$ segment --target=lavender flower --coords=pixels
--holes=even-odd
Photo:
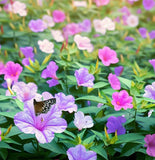
[[[20,112],[17,113],[14,118],[14,122],[17,127],[23,132],[27,134],[35,134],[35,135],[37,139],[40,143],[47,143],[51,142],[54,138],[54,133],[62,133],[67,127],[67,122],[62,118],[60,118],[61,114],[61,113],[57,108],[53,106],[48,113],[44,114],[40,114],[39,116],[35,116],[34,108],[32,100],[24,104],[24,111]]]
[[[155,59],[151,59],[153,60],[149,60],[150,63],[153,67],[155,72]]]
[[[110,133],[114,133],[116,130],[118,135],[125,134],[126,131],[122,124],[123,123],[127,122],[126,121],[126,119],[125,118],[121,116],[117,117],[112,116],[108,118],[108,121],[106,125],[108,129],[107,132]]]
[[[78,70],[76,70],[74,75],[75,75],[78,85],[78,86],[93,87],[94,83],[93,82],[95,78],[94,77],[91,73],[90,75],[87,68],[81,68]]]
[[[128,41],[132,41],[136,40],[132,37],[128,36],[124,38],[126,39],[124,40]]]
[[[79,23],[79,26],[83,32],[91,32],[91,21],[89,19],[85,19],[83,22]]]
[[[85,147],[84,146],[79,144],[80,145],[75,146],[77,147],[72,147],[67,150],[67,155],[69,160],[96,160],[97,158],[97,154],[93,151],[86,151]]]
[[[35,20],[31,20],[28,25],[31,30],[31,31],[36,32],[43,32],[46,28],[47,30],[47,26],[43,20],[39,19]]]
[[[155,5],[154,0],[143,0],[143,6],[145,10],[151,10],[154,6]]]
[[[151,98],[149,99],[154,99],[155,101],[155,82],[153,82],[152,85],[147,85],[144,90],[145,92],[143,96],[144,97]]]
[[[147,34],[147,29],[142,27],[140,29],[139,27],[139,32],[142,37],[142,38],[146,38],[147,37],[146,32]]]
[[[114,68],[116,69],[114,71],[116,76],[120,76],[122,73],[124,69],[124,67],[123,66],[119,66]]]
[[[153,30],[149,33],[150,39],[155,39],[155,30]]]

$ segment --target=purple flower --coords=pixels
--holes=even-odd
[[[74,75],[75,75],[77,82],[78,86],[92,87],[90,88],[92,88],[94,84],[93,82],[95,79],[93,75],[91,74],[89,74],[89,72],[87,68],[81,68],[78,70],[76,70]]]
[[[23,69],[20,64],[12,62],[13,61],[8,61],[5,67],[4,72],[5,76],[4,77],[5,81],[7,79],[11,79],[13,81],[18,81],[19,76]]]
[[[123,15],[129,16],[131,14],[129,9],[125,6],[123,7],[119,10],[122,14],[123,12]]]
[[[47,26],[43,20],[39,19],[35,20],[31,20],[28,25],[31,30],[31,31],[36,32],[43,32],[46,28],[47,30]]]
[[[80,130],[82,130],[84,128],[89,128],[93,127],[94,123],[93,122],[93,118],[92,120],[91,116],[84,116],[84,113],[80,111],[78,111],[78,112],[74,114],[75,119],[74,120],[74,125]]]
[[[30,58],[33,62],[34,61],[34,57],[33,48],[31,47],[20,47],[21,52],[23,53],[25,57],[22,61],[22,64],[25,65],[29,65],[30,64],[29,60]]]
[[[42,96],[41,95],[37,93],[37,85],[33,83],[30,83],[26,84],[23,82],[16,82],[12,87],[12,89],[15,93],[16,91],[17,98],[23,102],[24,102],[34,99],[41,99]]]
[[[150,134],[148,135],[146,135],[144,139],[146,143],[146,145],[144,145],[148,148],[147,149],[146,151],[149,156],[155,157],[155,134],[151,134],[153,135]]]
[[[72,147],[67,150],[67,155],[69,160],[96,160],[97,158],[97,154],[93,151],[86,151],[85,147],[82,145],[80,144],[75,147]]]
[[[116,76],[120,76],[122,73],[124,69],[124,67],[123,66],[119,66],[114,68],[116,69],[114,71]]]
[[[154,7],[155,3],[154,0],[143,0],[143,6],[145,10],[150,10]]]
[[[146,38],[147,37],[146,32],[147,34],[147,29],[145,28],[141,28],[143,27],[139,28],[139,32],[142,37],[142,38]]]
[[[1,0],[0,4],[4,4],[7,3],[8,0]]]
[[[132,37],[128,36],[124,38],[126,39],[124,40],[128,41],[132,41],[136,40]]]
[[[155,59],[151,59],[153,60],[149,60],[150,63],[153,67],[155,72]]]
[[[77,105],[75,103],[75,98],[71,95],[65,96],[65,94],[63,93],[59,93],[55,95],[56,101],[56,105],[58,109],[59,107],[59,110],[64,111],[69,111],[67,112],[71,113],[75,111],[76,113],[77,109]]]
[[[155,82],[153,82],[152,85],[147,85],[144,90],[145,92],[143,96],[144,97],[151,98],[149,99],[154,99],[155,101]]]
[[[150,39],[155,39],[155,30],[153,30],[149,33]]]
[[[41,77],[44,78],[52,78],[52,79],[47,81],[47,82],[49,85],[49,87],[55,86],[55,85],[59,84],[58,79],[56,75],[56,71],[58,70],[58,67],[54,61],[52,61],[48,64],[47,68],[42,71]]]
[[[114,90],[120,90],[121,89],[121,85],[119,80],[115,74],[110,73],[108,77],[108,80],[111,86]]]
[[[117,117],[112,116],[110,117],[109,117],[107,121],[108,121],[106,125],[108,129],[107,132],[110,133],[114,133],[116,130],[118,135],[125,134],[126,131],[122,124],[123,123],[127,122],[126,121],[126,119],[125,118],[121,116]]]
[[[138,11],[135,13],[140,14],[142,13],[142,12],[140,8],[136,10]]]
[[[61,113],[56,107],[52,106],[49,112],[45,114],[41,114],[38,116],[36,116],[34,110],[33,101],[29,101],[24,104],[24,111],[20,112],[17,113],[14,118],[14,122],[17,127],[23,132],[27,134],[35,134],[35,135],[37,139],[40,143],[50,143],[54,138],[54,133],[62,133],[67,127],[67,122],[62,118],[60,118],[61,114]]]
[[[85,19],[83,22],[79,23],[79,26],[83,32],[91,32],[91,21],[89,19]]]

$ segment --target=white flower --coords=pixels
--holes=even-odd
[[[88,52],[92,52],[94,48],[90,41],[91,40],[87,37],[83,37],[77,34],[77,35],[74,36],[74,40],[77,45],[78,49],[83,50],[87,50]]]
[[[45,23],[47,26],[48,27],[53,27],[55,24],[55,22],[54,22],[52,17],[48,15],[44,15],[42,19]]]
[[[64,38],[62,32],[59,30],[51,30],[51,33],[53,37],[56,42],[63,42],[64,40]]]
[[[102,25],[108,30],[115,30],[115,24],[109,17],[105,17],[102,21]]]
[[[128,16],[127,21],[127,25],[131,27],[136,27],[139,23],[139,21],[138,16],[133,15],[129,15],[131,16]]]
[[[25,4],[18,1],[15,1],[12,6],[12,9],[13,13],[18,14],[21,16],[26,16],[27,15],[26,6]]]
[[[41,51],[49,54],[54,52],[54,44],[48,40],[46,39],[42,40],[44,41],[39,40],[38,43],[39,47]]]
[[[93,22],[94,27],[96,32],[98,32],[104,35],[106,33],[106,29],[103,24],[102,20],[96,19],[94,19]]]
[[[93,127],[94,124],[92,119],[91,116],[84,116],[84,113],[80,111],[78,111],[78,112],[74,114],[75,118],[74,121],[74,125],[80,130],[84,128],[89,128]]]
[[[87,2],[85,1],[73,1],[73,5],[76,7],[87,7]]]

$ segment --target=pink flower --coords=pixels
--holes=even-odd
[[[45,23],[47,26],[48,27],[53,27],[55,24],[52,17],[48,15],[44,15],[42,18],[42,19]]]
[[[111,86],[114,90],[120,90],[121,89],[121,85],[119,80],[115,74],[110,73],[108,77],[108,80]]]
[[[138,16],[132,15],[128,16],[128,17],[126,21],[128,26],[133,27],[134,27],[138,26],[139,22]]]
[[[149,60],[150,63],[153,67],[155,72],[155,59],[151,59],[153,60]]]
[[[42,40],[44,41],[39,40],[38,43],[39,47],[41,51],[46,53],[49,54],[54,52],[54,44],[48,40],[46,39]]]
[[[0,61],[0,75],[4,74],[4,70],[5,66],[4,66],[3,62]]]
[[[146,151],[149,156],[155,157],[155,134],[151,134],[153,135],[150,134],[148,135],[146,135],[144,139],[146,143],[146,145],[144,145],[148,148],[147,149]]]
[[[89,38],[87,37],[83,37],[77,34],[77,35],[74,36],[74,40],[77,45],[78,49],[83,50],[87,50],[88,52],[92,52],[94,47],[93,46],[91,43]]]
[[[131,96],[129,96],[127,91],[123,90],[119,92],[114,92],[112,96],[113,100],[112,101],[112,105],[114,105],[114,109],[117,111],[122,109],[123,107],[126,111],[127,108],[133,108],[133,105],[131,103],[133,99]]]
[[[93,127],[94,124],[92,119],[91,116],[84,116],[84,113],[80,111],[78,111],[78,112],[74,114],[75,118],[74,121],[74,125],[80,130],[84,128],[89,128]]]
[[[13,61],[8,61],[5,67],[4,72],[5,76],[4,77],[5,81],[7,79],[11,79],[13,81],[18,81],[19,76],[23,69],[20,65],[20,64],[12,62]]]
[[[54,22],[59,23],[64,21],[66,17],[64,13],[65,12],[63,12],[59,10],[54,10],[53,13],[53,18]]]
[[[106,29],[103,24],[102,20],[96,19],[94,19],[93,22],[94,27],[96,32],[98,32],[104,35],[106,33]]]
[[[17,1],[13,2],[12,8],[13,12],[13,13],[18,14],[21,16],[26,16],[27,15],[26,6],[25,4],[18,1]]]
[[[111,1],[109,0],[95,0],[94,1],[96,4],[96,6],[99,6],[97,7],[106,5]]]
[[[151,10],[155,5],[155,4],[154,0],[143,0],[143,6],[145,10]]]
[[[109,66],[110,64],[114,64],[118,62],[119,60],[117,57],[117,53],[113,50],[106,46],[102,49],[99,49],[98,56],[99,56],[99,60],[100,58],[102,62],[105,66]]]

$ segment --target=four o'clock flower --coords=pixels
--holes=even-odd
[[[53,30],[52,28],[51,33],[53,37],[56,42],[63,42],[64,40],[63,34],[62,34],[61,30]]]
[[[114,92],[112,95],[113,100],[112,101],[112,105],[114,105],[114,109],[117,111],[121,110],[122,108],[126,110],[126,109],[131,108],[129,109],[133,108],[133,105],[131,104],[133,100],[134,99],[130,96],[129,95],[127,91],[125,90],[123,90],[119,92]]]
[[[155,4],[154,0],[143,0],[143,6],[145,10],[151,10],[155,5]]]
[[[99,49],[98,56],[99,56],[99,60],[100,58],[102,62],[105,66],[109,66],[110,64],[114,64],[118,62],[119,60],[117,57],[117,53],[113,50],[106,46],[102,49]]]
[[[99,6],[97,7],[106,5],[111,1],[109,0],[95,0],[94,1],[96,4],[96,6]]]
[[[74,36],[74,40],[77,45],[78,49],[83,50],[87,50],[88,52],[92,52],[94,47],[93,46],[91,43],[89,38],[87,37],[83,37],[77,34],[77,35]]]
[[[5,66],[3,74],[4,73],[5,74],[4,78],[5,80],[10,79],[13,81],[16,81],[14,82],[18,81],[19,76],[23,69],[20,64],[12,62],[13,61],[8,61]]]
[[[75,147],[72,147],[67,150],[67,155],[69,160],[97,160],[97,156],[96,152],[92,151],[86,151],[85,147],[82,145],[80,144]]]
[[[121,85],[119,80],[115,74],[110,73],[108,77],[108,80],[111,86],[114,90],[120,90],[121,89]]]
[[[144,90],[145,92],[143,96],[144,97],[151,98],[149,99],[154,99],[155,101],[155,82],[153,82],[152,85],[147,85]]]
[[[35,134],[36,137],[40,144],[41,143],[50,143],[54,138],[54,133],[62,133],[67,127],[67,123],[65,119],[61,118],[60,119],[61,113],[61,111],[57,108],[53,106],[51,108],[46,114],[41,114],[38,116],[35,115],[33,101],[29,101],[25,103],[24,104],[24,111],[20,112],[17,113],[14,117],[14,122],[17,127],[23,132],[27,134]]]
[[[139,22],[139,20],[138,16],[132,15],[131,15],[127,17],[127,21],[126,21],[128,26],[133,27],[134,27],[138,26]]]
[[[42,18],[42,20],[46,23],[44,24],[48,27],[53,27],[55,24],[52,17],[48,15],[44,15]]]
[[[146,148],[147,146],[147,150],[146,151],[149,156],[155,157],[155,134],[151,134],[153,135],[150,134],[148,135],[146,135],[144,139],[146,143],[145,146]]]
[[[93,75],[91,74],[89,74],[89,72],[87,68],[81,68],[78,70],[76,70],[74,75],[75,75],[77,82],[78,86],[92,87],[90,88],[92,88],[94,84],[93,82],[95,79]]]
[[[94,124],[92,119],[91,116],[84,116],[84,113],[80,111],[78,111],[78,112],[74,114],[74,118],[75,116],[74,121],[74,125],[80,130],[82,130],[84,128],[89,128],[93,127]]]
[[[53,18],[54,22],[59,23],[64,22],[64,21],[66,17],[63,11],[58,10],[54,10],[53,13]]]
[[[153,67],[155,72],[155,59],[151,59],[153,60],[149,60],[150,63]]]
[[[120,76],[122,73],[124,69],[124,67],[122,66],[117,66],[119,67],[115,67],[114,71],[116,76]]]
[[[142,37],[142,38],[146,38],[147,36],[147,29],[142,27],[140,28],[138,29],[140,30],[138,30],[140,34]]]
[[[38,43],[39,47],[41,51],[46,53],[49,54],[54,52],[54,44],[48,40],[46,39],[42,40],[44,41],[39,40]]]

